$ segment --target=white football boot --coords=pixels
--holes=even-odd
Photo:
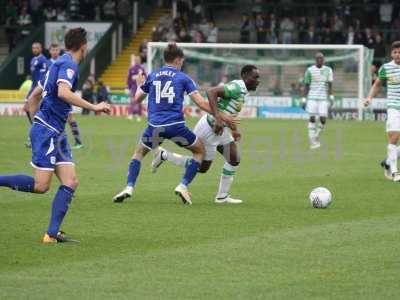
[[[390,170],[390,166],[386,163],[386,160],[383,160],[380,164],[384,171],[384,177],[389,180],[393,180],[393,177]]]
[[[214,201],[215,203],[220,204],[224,203],[233,204],[241,204],[243,201],[239,199],[237,199],[230,197],[230,195],[225,196],[227,197],[221,198],[216,197]]]
[[[126,186],[124,190],[113,197],[112,201],[115,203],[121,203],[126,199],[131,197],[133,192],[133,187],[129,186]]]
[[[319,149],[321,146],[320,142],[313,142],[310,146],[310,150],[312,150]]]
[[[400,173],[398,172],[396,172],[392,174],[392,180],[395,182],[400,182]]]
[[[310,140],[310,150],[314,150],[320,148],[321,146],[320,141],[318,136],[315,136],[314,138]]]
[[[191,195],[188,190],[187,187],[181,184],[179,184],[175,189],[175,194],[179,196],[184,204],[186,204],[191,205],[192,203],[191,199]]]

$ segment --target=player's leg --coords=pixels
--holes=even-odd
[[[196,175],[203,160],[205,153],[204,145],[200,139],[188,128],[183,124],[176,124],[178,125],[169,126],[165,128],[165,132],[164,134],[165,138],[169,139],[175,143],[179,146],[187,149],[192,152],[192,158],[187,161],[185,168],[185,172],[180,184],[175,188],[175,193],[180,197],[184,204],[192,204],[190,194],[188,190],[188,187]]]
[[[25,98],[25,102],[23,108],[23,109],[26,114],[28,120],[30,124],[31,126],[32,124],[32,117],[34,117],[30,115],[29,104],[28,100],[26,99]],[[25,145],[27,148],[31,148],[31,142],[29,138],[28,137],[28,141],[25,144]]]
[[[39,193],[45,193],[49,188],[54,168],[54,162],[52,162],[52,156],[54,156],[55,145],[54,144],[54,139],[56,135],[48,129],[42,125],[34,124],[31,128],[30,133],[30,137],[32,141],[32,160],[31,164],[35,169],[35,173],[34,177],[22,174],[7,176],[0,176],[0,186],[7,187],[14,190],[22,192]]]
[[[328,101],[319,101],[318,104],[319,123],[317,129],[317,139],[319,140],[320,135],[321,133],[325,128],[327,120],[328,115],[329,103]]]
[[[397,157],[398,149],[399,148],[397,145],[399,141],[400,137],[400,132],[388,132],[388,139],[387,154],[387,158],[386,162],[389,167],[390,172],[393,181],[400,181],[400,174],[398,170],[398,155]]]
[[[393,181],[400,181],[400,175],[398,171],[398,166],[397,161],[398,157],[397,155],[399,148],[397,145],[399,141],[400,137],[400,112],[395,109],[387,109],[387,115],[386,130],[388,135],[387,156],[386,163],[389,168],[385,168],[385,177],[391,178],[387,175],[390,175]],[[387,174],[386,174],[388,170],[390,174]]]
[[[27,175],[22,174],[5,176],[0,176],[0,186],[7,187],[16,191],[22,192],[37,193],[41,194],[47,192],[50,186],[51,181],[53,172],[52,170],[44,170],[35,168],[34,177]]]
[[[316,116],[318,113],[318,102],[314,100],[308,100],[306,106],[306,110],[309,114],[310,115],[308,125],[308,134],[309,138],[310,146],[311,149],[315,149],[319,147],[317,141],[317,135],[316,120]]]
[[[62,134],[57,137],[54,151],[55,155],[55,173],[59,180],[60,185],[53,199],[51,213],[48,230],[47,231],[43,238],[43,243],[52,243],[74,241],[69,239],[60,231],[60,227],[67,212],[75,192],[78,186],[78,180],[76,175],[75,166],[73,162],[70,146],[69,146],[66,134]]]
[[[55,172],[60,182],[60,185],[53,199],[48,229],[44,236],[42,241],[47,244],[52,243],[76,241],[70,239],[65,236],[64,232],[60,231],[60,228],[65,217],[67,213],[73,197],[79,183],[77,178],[74,164],[66,162],[56,166]]]
[[[232,198],[229,194],[230,188],[233,182],[235,174],[239,167],[240,162],[240,158],[236,142],[231,141],[229,144],[221,145],[217,147],[218,152],[224,157],[225,161],[220,179],[219,189],[217,195],[215,199],[215,203],[225,203],[238,204],[242,203],[242,200]]]
[[[204,157],[205,151],[204,146],[200,139],[196,138],[194,134],[193,134],[195,141],[185,148],[191,151],[193,156],[187,163],[185,168],[185,172],[182,178],[181,182],[175,189],[175,193],[180,197],[184,204],[192,204],[191,196],[188,190],[188,185],[192,182],[196,175],[199,170],[202,161]]]
[[[122,203],[126,199],[132,196],[135,185],[140,172],[142,159],[153,149],[151,148],[157,147],[161,143],[161,139],[153,138],[153,129],[155,128],[149,126],[143,134],[140,142],[137,146],[130,162],[128,168],[127,184],[123,191],[114,196],[112,200],[115,203]]]
[[[152,173],[156,173],[159,167],[166,161],[170,162],[175,165],[180,167],[185,168],[188,162],[190,161],[191,157],[189,156],[182,155],[178,153],[172,152],[162,147],[158,147],[156,151],[151,165],[152,169]],[[198,172],[201,173],[206,173],[209,169],[212,163],[212,160],[207,160],[205,157],[200,166]],[[207,156],[207,148],[205,145],[205,149],[206,153],[205,156]]]
[[[70,126],[71,130],[72,133],[75,141],[75,145],[72,147],[75,149],[79,149],[83,147],[83,145],[81,141],[80,133],[77,122],[71,112],[68,117],[68,122]]]
[[[216,150],[216,146],[213,146],[211,138],[215,135],[212,130],[208,124],[205,116],[200,119],[197,123],[193,131],[193,132],[203,143],[205,147],[206,152],[205,157],[200,167],[199,172],[204,174],[210,168],[211,162],[215,156]],[[181,167],[185,167],[192,157],[183,155],[169,151],[166,149],[159,147],[155,152],[154,158],[152,162],[152,172],[155,173],[160,166],[166,161]]]
[[[142,104],[140,103],[138,103],[136,109],[136,120],[137,122],[141,122],[142,118],[141,119],[142,113]]]

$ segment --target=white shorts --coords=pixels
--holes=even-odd
[[[386,132],[400,132],[400,111],[396,109],[390,108],[388,109],[387,110],[387,115],[386,128]]]
[[[207,115],[203,115],[196,125],[193,131],[196,135],[203,143],[205,147],[206,152],[204,160],[211,161],[214,159],[216,154],[218,145],[225,145],[230,143],[234,141],[234,140],[230,131],[231,130],[226,127],[225,126],[222,135],[216,135],[207,120]]]
[[[328,101],[320,100],[319,101],[315,100],[307,100],[306,110],[309,114],[313,116],[317,115],[321,117],[328,117],[328,113],[329,103]]]

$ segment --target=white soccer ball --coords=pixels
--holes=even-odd
[[[330,191],[327,188],[323,187],[317,187],[310,192],[309,198],[311,205],[315,208],[327,208],[330,204],[332,200],[332,195]]]

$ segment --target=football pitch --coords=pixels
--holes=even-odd
[[[400,185],[384,179],[379,163],[386,155],[386,141],[383,123],[330,121],[322,137],[323,148],[312,152],[308,148],[306,121],[242,120],[242,161],[230,194],[245,201],[240,206],[213,204],[223,161],[218,155],[208,174],[199,174],[190,187],[194,205],[185,207],[172,192],[184,172],[176,166],[164,164],[155,175],[150,172],[151,155],[145,158],[133,197],[122,204],[113,204],[110,198],[124,187],[129,160],[140,133],[146,124],[109,117],[78,118],[85,148],[73,151],[80,184],[62,228],[72,237],[81,240],[80,244],[41,245],[40,241],[47,228],[51,202],[58,185],[55,179],[47,195],[22,194],[5,189],[0,189],[0,299],[394,299],[399,297],[400,287]],[[27,122],[25,118],[1,117],[0,122],[0,174],[31,173],[30,150],[24,147],[27,135]],[[326,186],[333,193],[333,201],[329,209],[313,209],[308,200],[309,191],[318,186]],[[186,153],[166,141],[164,147]],[[193,129],[194,119],[187,123]]]

